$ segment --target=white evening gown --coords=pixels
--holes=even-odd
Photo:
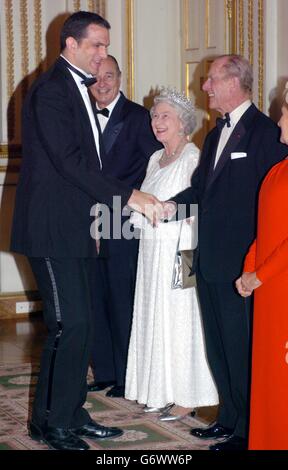
[[[153,229],[142,215],[134,212],[131,222],[138,226],[142,226],[140,242],[131,337],[129,347],[125,392],[125,398],[154,407],[162,407],[169,403],[190,408],[213,405],[218,404],[218,395],[206,359],[201,320],[195,288],[171,290],[172,271],[181,222],[163,223]],[[179,158],[168,166],[161,169],[159,163],[163,150],[156,151],[152,156],[149,163],[146,176],[141,188],[142,190],[153,194],[161,200],[166,200],[190,185],[191,176],[198,163],[199,149],[192,143],[187,143]],[[191,249],[192,237],[192,228],[184,221],[181,236],[180,249]]]

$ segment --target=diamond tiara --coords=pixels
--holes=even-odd
[[[173,103],[177,104],[178,105],[182,108],[183,108],[190,113],[195,111],[195,109],[191,100],[186,96],[184,92],[179,92],[174,88],[165,87],[161,87],[160,92],[158,96],[161,97],[165,98]]]

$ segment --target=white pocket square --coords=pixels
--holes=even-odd
[[[247,153],[243,152],[232,152],[231,155],[231,159],[236,159],[243,158],[247,157]]]

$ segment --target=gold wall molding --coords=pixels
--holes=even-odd
[[[239,27],[238,25],[239,37],[239,54],[243,56],[244,54],[245,43],[244,40],[244,9],[243,0],[238,0],[238,14],[239,16],[238,21]]]
[[[87,8],[89,12],[96,12],[94,11],[98,12],[97,10],[96,3],[100,3],[98,2],[93,1],[95,0],[88,0],[88,8]]]
[[[238,34],[237,25],[237,0],[226,0],[226,15],[228,26],[228,35],[229,39],[228,41],[229,47],[228,52],[231,53],[236,53],[237,51],[237,38]],[[227,34],[225,30],[225,43],[227,43],[227,37],[226,39]]]
[[[258,0],[258,106],[261,111],[263,110],[263,99],[264,77],[264,17],[263,0]]]
[[[38,75],[43,71],[42,68],[42,56],[43,58],[42,51],[42,7],[41,0],[34,0],[34,40],[35,56],[35,60],[37,68],[37,75]]]
[[[22,148],[20,144],[13,145],[1,144],[0,145],[0,159],[5,159],[9,157],[9,159],[12,158],[18,158],[20,157],[22,152]]]
[[[13,0],[5,0],[5,12],[6,34],[6,47],[7,53],[6,60],[7,92],[7,104],[8,102],[7,116],[8,136],[9,140],[13,140],[15,135],[15,105],[16,107],[14,92],[15,80],[14,73],[15,75],[14,61],[15,57],[14,52],[14,39],[13,16]]]
[[[254,1],[252,0],[248,0],[248,58],[251,65],[253,65],[254,61],[254,29],[253,31],[254,25]]]
[[[106,0],[89,0],[89,4],[88,5],[89,11],[93,11],[105,18],[106,12]]]
[[[88,0],[87,3],[87,9],[88,11],[97,13],[105,18],[106,10],[106,0]],[[80,10],[86,10],[85,8],[82,8],[81,4],[81,0],[73,0],[73,8],[74,12],[76,12]]]
[[[127,96],[130,100],[134,100],[135,94],[135,77],[134,54],[134,0],[126,0],[126,25],[127,33],[126,37],[127,53]]]
[[[99,0],[96,2],[96,6],[97,10],[95,11],[99,12],[99,14],[105,18],[106,16],[106,0]]]
[[[205,0],[205,45],[207,49],[209,48],[210,40],[210,26],[211,28],[210,21],[210,0]]]
[[[226,10],[229,21],[230,20],[232,19],[233,11],[233,0],[226,0]]]
[[[231,40],[232,46],[231,52],[239,53],[247,58],[253,67],[254,83],[254,99],[257,103],[260,110],[264,109],[264,58],[265,50],[264,31],[265,11],[264,7],[265,3],[264,0],[257,0],[257,2],[253,0],[227,0],[226,6],[228,18],[232,15],[230,30],[233,29],[235,38]],[[235,29],[232,25],[236,23]],[[235,49],[232,45],[236,45]],[[233,21],[233,16],[235,17]]]
[[[28,87],[29,62],[29,57],[28,52],[29,54],[28,33],[28,21],[27,4],[27,0],[22,0],[20,3],[20,18],[21,40],[21,71],[23,79],[22,82],[22,101],[27,93]]]
[[[76,12],[80,10],[80,0],[73,0],[73,6],[74,12]]]

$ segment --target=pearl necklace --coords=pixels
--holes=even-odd
[[[169,155],[168,156],[165,149],[164,149],[160,159],[160,162],[164,164],[168,162],[174,158],[176,156],[180,155],[183,149],[187,142],[186,138],[185,140],[181,140],[174,151]]]

